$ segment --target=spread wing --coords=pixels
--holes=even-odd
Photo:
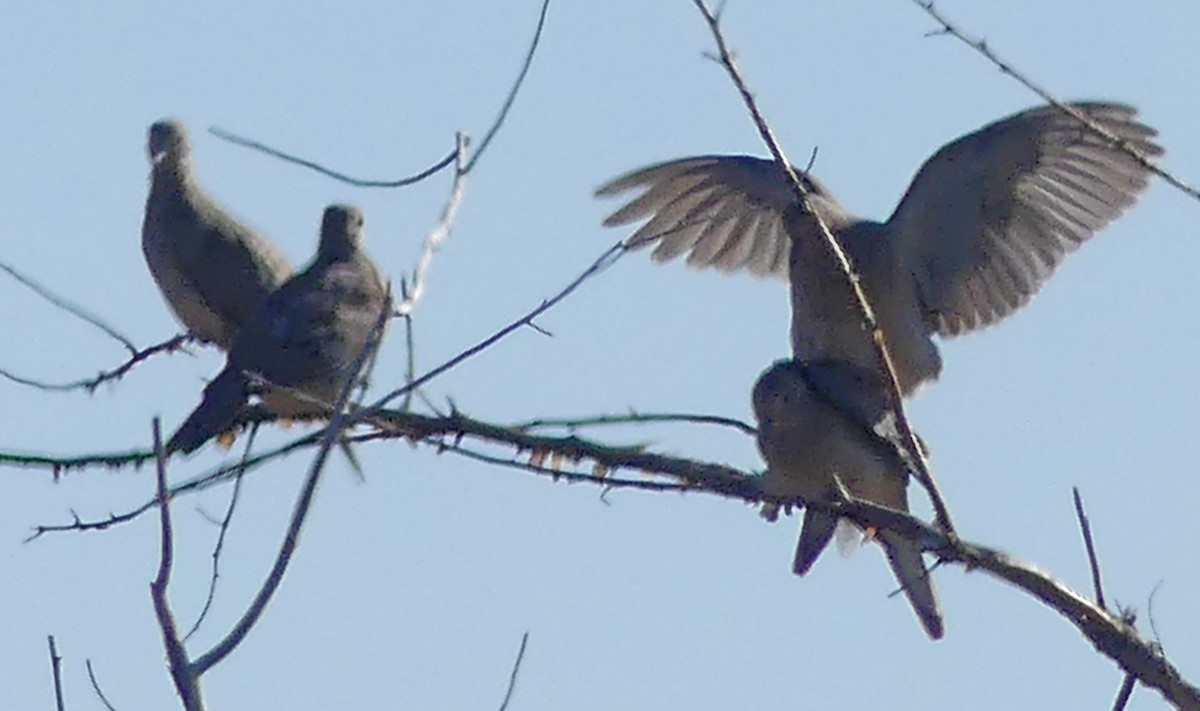
[[[773,161],[753,157],[708,155],[674,160],[642,168],[612,180],[595,190],[598,197],[608,197],[635,190],[642,192],[607,217],[604,226],[616,226],[646,220],[625,243],[635,248],[655,244],[652,259],[663,263],[687,253],[686,263],[693,268],[715,268],[725,273],[745,269],[757,276],[770,275],[787,280],[790,242],[785,226],[784,213],[797,204],[788,181]],[[819,182],[797,170],[825,219],[838,225],[849,218]]]
[[[945,336],[959,335],[995,323],[1026,304],[1067,255],[1131,206],[1147,186],[1149,171],[1133,157],[1055,107],[1046,106],[1017,113],[945,145],[922,165],[888,223],[897,252],[915,275],[932,327]],[[1156,130],[1135,120],[1136,109],[1115,103],[1081,102],[1070,106],[1150,158],[1164,153],[1153,140]]]

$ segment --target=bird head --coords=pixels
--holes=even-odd
[[[187,155],[189,149],[187,133],[182,123],[175,119],[163,119],[152,124],[148,130],[147,151],[152,165],[157,166],[165,161],[176,162]]]
[[[777,361],[760,375],[754,386],[752,393],[753,410],[761,428],[776,420],[785,419],[788,413],[809,396],[807,385],[803,373],[803,364],[797,360],[786,359]]]
[[[319,257],[334,258],[345,258],[358,251],[362,243],[364,220],[362,211],[357,207],[341,204],[333,204],[324,210],[318,252]]]

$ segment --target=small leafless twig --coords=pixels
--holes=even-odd
[[[1095,595],[1095,599],[1098,606],[1107,610],[1102,584],[1100,568],[1088,518],[1086,514],[1078,487],[1072,487],[1074,507],[1083,537],[1088,558]]]
[[[430,167],[412,176],[393,180],[373,180],[356,178],[324,166],[315,162],[289,154],[252,139],[243,137],[215,126],[209,128],[209,132],[222,140],[263,153],[281,160],[308,168],[333,179],[359,187],[376,188],[396,188],[411,185],[430,177],[454,162],[457,151],[453,151]]]
[[[50,658],[52,669],[53,686],[55,697],[56,711],[65,711],[65,702],[63,692],[61,674],[61,658],[58,654],[56,647],[55,640],[53,635],[48,635],[48,642]]]
[[[534,35],[519,73],[506,98],[496,119],[486,133],[471,159],[463,169],[467,173],[471,172],[503,124],[512,106],[530,68],[541,38],[547,15],[550,0],[543,0]]]
[[[178,634],[176,623],[167,598],[173,560],[173,534],[170,513],[168,487],[166,481],[166,459],[161,438],[160,421],[156,416],[153,421],[153,443],[156,460],[157,499],[160,516],[160,560],[157,574],[150,586],[154,609],[162,633],[170,674],[184,707],[185,711],[203,711],[204,707],[198,684],[198,676],[189,662],[186,650]]]
[[[787,177],[802,209],[816,221],[833,260],[842,273],[859,309],[863,322],[871,333],[881,370],[887,382],[891,407],[896,414],[896,425],[904,445],[916,466],[915,477],[928,492],[937,520],[951,535],[954,531],[948,509],[935,482],[921,447],[907,419],[896,373],[885,338],[851,261],[820,213],[811,206],[807,190],[797,175],[761,111],[739,69],[734,55],[730,49],[720,25],[719,14],[712,11],[704,0],[693,0],[694,4],[703,16],[717,44],[719,61],[730,77],[775,161]]]
[[[110,370],[102,371],[94,377],[81,379],[65,383],[51,383],[16,375],[0,368],[0,376],[13,382],[46,391],[64,392],[78,390],[86,390],[90,395],[102,384],[120,379],[141,362],[159,353],[168,353],[183,349],[190,338],[187,334],[179,334],[167,340],[136,351],[122,364]]]
[[[219,523],[219,532],[212,554],[212,565],[208,590],[205,601],[200,612],[191,628],[184,637],[185,643],[198,630],[207,616],[215,597],[217,583],[220,576],[220,559],[226,536],[239,500],[242,483],[244,479],[245,465],[251,451],[258,429],[256,424],[251,429],[245,445],[241,463],[234,476],[233,490],[225,514]]]
[[[1137,676],[1129,672],[1125,677],[1112,706],[1113,711],[1123,711],[1128,703],[1136,684]]]
[[[628,249],[623,242],[619,242],[607,250],[576,278],[557,294],[527,313],[476,344],[403,386],[389,393],[357,415],[355,419],[366,419],[376,413],[388,403],[395,399],[415,390],[431,380],[490,347],[512,333],[533,323],[536,318],[550,309],[576,290],[585,282],[608,268],[620,258]]]
[[[85,664],[89,680],[93,690],[99,699],[104,705],[108,711],[117,711],[113,704],[107,698],[100,686],[93,667],[91,660],[87,659]]]
[[[1104,138],[1132,157],[1142,166],[1158,175],[1166,182],[1192,198],[1200,200],[1200,191],[1160,167],[1130,143],[1118,137],[1058,99],[1046,89],[1002,59],[990,48],[985,40],[971,37],[942,14],[931,0],[911,0],[941,26],[941,30],[930,34],[951,35],[983,56],[1003,73],[1011,77],[1049,103],[1074,118],[1094,133]]]
[[[547,428],[565,428],[572,431],[584,427],[643,423],[666,423],[673,422],[716,425],[732,428],[751,436],[757,436],[757,428],[735,418],[685,413],[641,413],[632,412],[622,415],[616,414],[574,418],[538,418],[509,425],[514,429],[524,431]]]
[[[507,688],[501,704],[498,711],[506,711],[512,696],[526,649],[529,636],[528,630],[523,635],[518,652],[511,671]]]
[[[30,277],[26,276],[8,264],[0,262],[0,269],[6,272],[15,279],[32,290],[54,306],[71,314],[95,327],[123,345],[131,355],[136,355],[139,351],[130,339],[82,307],[67,300],[57,295]]]
[[[465,168],[465,154],[469,139],[465,133],[459,132],[457,136],[457,146],[455,154],[455,176],[450,193],[438,223],[426,236],[421,250],[399,304],[396,309],[396,316],[409,316],[425,292],[426,275],[438,248],[450,233],[466,187],[467,172]]]

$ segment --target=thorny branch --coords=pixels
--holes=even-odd
[[[574,436],[539,436],[488,423],[457,413],[444,417],[427,417],[408,412],[386,411],[375,415],[390,422],[392,431],[358,434],[348,439],[357,442],[410,438],[437,449],[512,466],[554,478],[598,485],[608,489],[670,490],[715,495],[751,503],[770,501],[785,506],[800,502],[763,496],[757,476],[733,467],[654,453],[639,445],[615,446],[602,444]],[[1181,708],[1200,708],[1200,690],[1186,681],[1154,642],[1144,639],[1128,621],[1108,611],[1040,569],[997,550],[959,539],[910,515],[862,501],[847,499],[830,502],[807,502],[852,520],[860,526],[893,529],[947,563],[959,563],[969,570],[980,569],[1019,588],[1065,617],[1103,654]],[[477,454],[461,447],[465,437],[530,453],[528,461]],[[176,486],[169,495],[177,496],[227,480],[241,464],[237,463]],[[318,446],[328,435],[328,428],[247,462],[248,470],[286,452]],[[619,470],[636,471],[651,478],[622,480],[611,475]],[[590,462],[587,471],[576,471],[569,463]],[[83,530],[68,526],[55,530]],[[154,508],[151,501],[142,511]]]
[[[814,218],[834,261],[843,274],[859,309],[863,321],[872,336],[881,371],[886,375],[891,408],[896,414],[896,425],[904,445],[916,465],[915,477],[927,491],[939,524],[952,536],[954,531],[947,507],[934,480],[923,451],[907,418],[895,369],[884,335],[878,324],[874,311],[861,286],[860,278],[846,253],[818,210],[812,208],[807,190],[801,182],[757,104],[739,69],[721,28],[719,16],[710,9],[705,0],[692,0],[705,19],[718,47],[719,59],[737,89],[761,136],[777,164],[788,178],[804,212]]]
[[[90,395],[102,384],[118,380],[143,361],[159,353],[169,353],[185,349],[185,345],[191,338],[185,334],[179,334],[167,340],[136,351],[122,364],[110,370],[102,371],[96,376],[64,383],[50,383],[16,375],[0,368],[0,376],[13,382],[46,391],[62,392],[85,389]]]
[[[1010,76],[1044,100],[1074,118],[1094,133],[1102,137],[1132,157],[1142,166],[1161,177],[1164,181],[1191,197],[1200,200],[1200,191],[1159,166],[1130,143],[1120,138],[1058,99],[1052,93],[996,54],[988,45],[986,40],[971,37],[942,14],[931,0],[910,0],[940,25],[942,29],[930,34],[951,35],[979,53],[1006,75]]]

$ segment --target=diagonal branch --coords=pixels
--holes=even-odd
[[[1045,88],[1001,58],[990,48],[985,40],[971,37],[942,14],[931,0],[911,0],[939,24],[942,29],[932,34],[951,35],[983,56],[1003,73],[1011,77],[1053,106],[1074,118],[1094,133],[1124,151],[1144,167],[1159,176],[1166,182],[1190,197],[1200,200],[1200,191],[1159,166],[1130,143],[1120,138],[1073,108],[1063,103]]]
[[[787,177],[803,211],[814,218],[834,261],[844,276],[857,304],[864,324],[871,333],[881,371],[887,381],[891,408],[896,414],[896,425],[904,445],[916,466],[915,477],[928,492],[938,523],[952,534],[954,530],[947,507],[934,480],[923,451],[907,418],[894,365],[882,330],[879,326],[873,309],[861,286],[861,280],[848,256],[818,210],[814,209],[809,200],[808,191],[800,180],[757,104],[739,69],[722,31],[719,16],[712,11],[704,0],[692,0],[705,19],[718,47],[719,60],[729,75],[775,161]]]
[[[133,352],[125,362],[111,370],[101,371],[97,376],[63,383],[52,383],[28,378],[0,369],[0,376],[16,383],[36,388],[44,391],[63,392],[78,390],[86,390],[90,395],[102,384],[120,379],[141,362],[159,353],[169,353],[179,350],[184,350],[184,346],[190,338],[187,334],[181,334],[164,341]]]
[[[462,170],[467,173],[471,172],[503,124],[529,71],[541,38],[547,15],[550,0],[543,0],[535,32],[518,75],[507,96],[495,120],[483,138],[471,159]]]
[[[136,355],[138,351],[130,339],[105,322],[82,307],[69,301],[63,297],[57,295],[30,277],[23,274],[8,264],[0,262],[0,269],[6,272],[15,279],[32,290],[44,299],[56,307],[63,310],[92,325],[120,343],[129,351],[131,355]]]

